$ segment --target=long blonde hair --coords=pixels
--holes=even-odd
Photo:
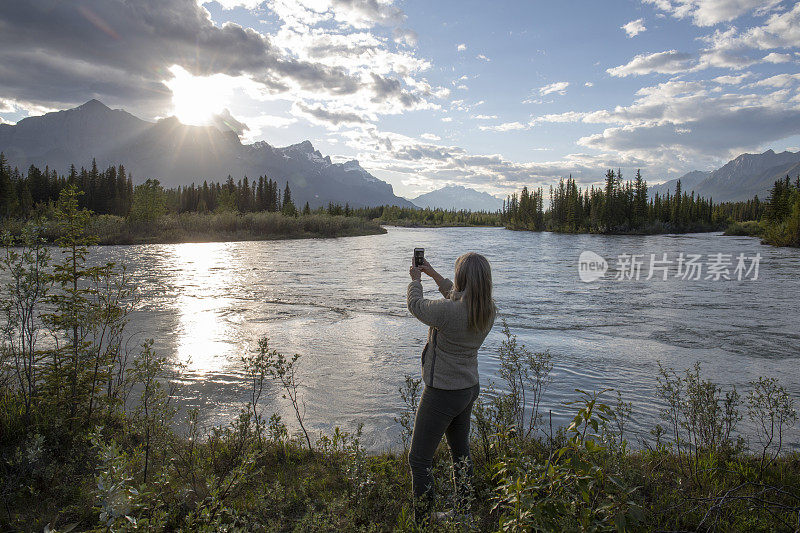
[[[462,298],[466,301],[468,308],[468,326],[471,331],[482,332],[490,328],[494,321],[496,310],[492,295],[492,280],[490,264],[484,256],[470,251],[456,259],[453,292],[463,292]]]

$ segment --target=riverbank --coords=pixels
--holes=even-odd
[[[57,530],[102,531],[156,530],[161,531],[534,531],[594,530],[599,531],[713,531],[752,532],[795,531],[800,503],[800,454],[751,453],[725,436],[721,412],[678,429],[680,438],[715,426],[720,432],[702,438],[721,438],[709,449],[710,441],[685,441],[679,447],[661,430],[638,451],[629,446],[624,425],[631,414],[624,404],[605,403],[607,395],[576,394],[575,423],[554,433],[514,431],[486,391],[475,413],[472,447],[474,468],[470,497],[461,500],[453,490],[450,454],[442,443],[434,460],[438,510],[457,510],[455,515],[427,529],[414,524],[407,451],[368,454],[361,445],[361,435],[339,431],[318,435],[308,444],[301,434],[292,436],[279,416],[265,418],[249,404],[231,424],[202,431],[190,413],[187,433],[179,434],[166,425],[164,397],[154,396],[152,421],[139,410],[94,415],[74,425],[59,417],[56,404],[37,412],[35,426],[24,425],[17,397],[2,390],[0,488],[2,530],[27,531]],[[398,420],[407,426],[413,418],[414,397]],[[709,397],[694,407],[708,408]]]
[[[748,236],[760,238],[762,243],[765,244],[780,247],[792,247],[796,248],[800,247],[800,219],[792,219],[778,223],[771,223],[767,221],[748,221],[739,223],[735,222],[729,225],[723,235],[730,236]]]
[[[190,242],[213,242],[324,238],[382,234],[386,232],[379,223],[359,218],[321,214],[302,215],[294,217],[274,212],[264,212],[240,214],[235,212],[215,213],[190,213],[168,214],[153,220],[135,221],[112,215],[94,215],[90,217],[86,229],[87,233],[96,236],[99,244],[160,244]],[[46,220],[41,223],[41,235],[49,242],[54,242],[62,234],[59,224],[52,220]],[[17,220],[3,221],[1,231],[8,231],[15,236],[20,235],[25,222]]]

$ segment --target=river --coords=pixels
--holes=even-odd
[[[398,390],[406,374],[417,374],[426,328],[409,315],[404,301],[412,248],[424,246],[429,263],[450,277],[457,255],[472,250],[485,254],[492,264],[499,319],[478,357],[483,388],[497,378],[501,319],[506,319],[513,334],[534,351],[550,350],[554,361],[553,378],[541,404],[545,413],[552,410],[554,423],[563,423],[568,410],[563,403],[576,398],[575,389],[616,388],[633,404],[632,431],[645,436],[658,421],[656,394],[657,362],[680,371],[700,362],[703,374],[723,385],[744,389],[749,381],[761,375],[778,377],[796,398],[800,392],[800,304],[800,251],[762,246],[757,239],[706,234],[643,236],[572,235],[507,231],[500,228],[388,228],[388,234],[332,239],[95,247],[91,259],[125,263],[141,297],[130,326],[137,342],[152,337],[157,350],[186,365],[178,394],[181,407],[198,407],[204,426],[229,423],[250,396],[239,359],[267,335],[271,346],[287,354],[299,353],[300,394],[306,405],[306,419],[315,434],[339,426],[350,431],[363,422],[366,446],[382,450],[397,443],[399,428],[393,419],[402,407]],[[686,280],[676,275],[678,254],[731,254],[733,262],[727,279]],[[602,279],[586,283],[578,275],[578,257],[588,249],[608,260],[609,270]],[[272,383],[262,399],[266,416],[277,411],[292,428],[294,415]],[[619,255],[640,253],[645,260],[640,279],[614,279],[620,271]],[[759,270],[738,281],[734,268],[739,253],[750,259],[760,253]],[[664,281],[660,271],[646,281],[650,253],[673,262]],[[435,283],[425,278],[426,294],[436,298]],[[796,430],[789,440],[800,442]]]

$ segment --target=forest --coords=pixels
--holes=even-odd
[[[556,187],[551,186],[549,193],[549,209],[544,209],[544,191],[540,188],[533,191],[523,188],[520,194],[512,194],[505,203],[502,217],[504,225],[511,229],[544,230],[574,233],[652,233],[710,231],[727,222],[715,209],[712,201],[682,192],[679,180],[674,194],[657,195],[648,201],[647,184],[638,170],[634,180],[623,181],[622,172],[609,169],[606,174],[604,188],[579,188],[573,178],[561,179]]]
[[[683,191],[679,180],[674,191],[648,197],[647,183],[638,170],[633,180],[623,180],[622,171],[607,170],[603,187],[579,188],[574,178],[561,179],[545,193],[543,187],[532,190],[526,187],[507,198],[500,213],[390,206],[356,207],[334,203],[316,207],[295,205],[288,181],[282,185],[265,175],[254,179],[229,177],[224,183],[205,181],[200,185],[165,188],[154,178],[135,186],[122,164],[99,170],[95,161],[89,169],[72,166],[68,174],[60,176],[53,169],[30,166],[26,174],[10,166],[0,152],[0,217],[5,228],[18,235],[24,221],[33,218],[52,219],[52,209],[61,191],[73,184],[81,193],[78,204],[98,215],[92,222],[103,243],[179,242],[183,240],[246,239],[357,235],[381,232],[380,225],[431,227],[456,226],[502,226],[514,230],[623,234],[679,233],[726,230],[726,234],[760,236],[765,243],[781,246],[800,246],[800,176],[793,183],[788,176],[776,182],[768,199],[718,203]],[[45,236],[54,239],[54,233],[46,231]]]

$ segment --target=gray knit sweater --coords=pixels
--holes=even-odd
[[[450,294],[453,284],[448,278],[438,286],[445,299],[428,300],[424,298],[421,281],[412,281],[407,287],[407,305],[411,314],[429,327],[428,338],[428,345],[423,355],[422,374],[425,385],[446,390],[455,390],[471,387],[479,383],[477,352],[492,327],[483,332],[477,333],[468,329],[468,310],[466,302],[461,299],[461,293]]]

